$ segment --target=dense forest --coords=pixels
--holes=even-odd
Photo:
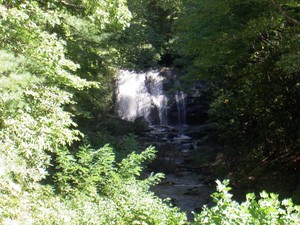
[[[203,208],[195,217],[195,221],[187,221],[186,215],[168,201],[160,199],[148,189],[160,182],[164,175],[160,173],[145,176],[142,171],[150,161],[154,159],[157,151],[152,145],[142,152],[135,136],[142,128],[137,124],[115,118],[113,113],[115,80],[121,68],[141,70],[146,68],[168,66],[182,71],[181,81],[188,85],[199,80],[206,80],[209,103],[209,120],[217,124],[219,144],[225,157],[223,178],[230,178],[229,174],[242,183],[253,182],[249,177],[257,179],[260,187],[269,182],[275,185],[267,191],[280,192],[275,189],[285,187],[287,195],[297,202],[300,198],[300,157],[299,153],[300,139],[300,3],[296,0],[105,0],[0,0],[0,194],[0,224],[150,224],[300,224],[300,208],[289,199],[282,200],[278,195],[263,191],[258,195],[249,192],[244,202],[239,203],[231,198],[229,180],[217,181],[217,192],[212,195],[215,205]]]

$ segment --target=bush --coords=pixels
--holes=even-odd
[[[36,183],[30,182],[31,189],[22,188],[22,186],[8,179],[2,179],[7,183],[2,183],[2,188],[0,194],[0,224],[6,224],[99,224],[113,224],[117,225],[138,224],[160,225],[169,224],[184,224],[186,220],[185,215],[176,208],[170,207],[167,202],[156,197],[153,193],[149,191],[150,186],[157,183],[162,176],[161,174],[151,175],[146,180],[140,180],[139,177],[143,168],[143,164],[155,156],[155,150],[151,146],[140,154],[132,153],[119,163],[115,163],[115,157],[112,148],[107,145],[102,148],[94,150],[82,146],[75,156],[71,155],[67,150],[58,152],[56,170],[53,185],[43,185]]]
[[[260,200],[257,200],[254,193],[247,194],[245,202],[241,203],[232,200],[232,195],[229,193],[230,187],[228,187],[229,181],[226,180],[222,182],[217,181],[217,192],[212,195],[213,199],[217,204],[213,207],[209,208],[205,206],[200,214],[195,215],[195,225],[199,224],[203,225],[208,224],[226,224],[230,225],[237,224],[239,225],[244,224],[268,224],[272,225],[277,224],[284,224],[295,225],[300,223],[300,206],[295,206],[290,199],[288,199],[281,201],[278,199],[278,195],[272,193],[260,192]]]

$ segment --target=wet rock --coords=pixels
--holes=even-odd
[[[197,196],[201,194],[201,190],[197,189],[188,189],[186,193],[183,194],[186,195],[192,195]]]
[[[149,124],[145,118],[146,117],[141,116],[139,117],[138,117],[134,120],[134,124],[139,131],[143,132],[149,130]]]
[[[153,105],[152,105],[150,109],[149,119],[151,124],[160,124],[161,120],[160,122],[159,109],[157,106]]]
[[[176,184],[174,182],[170,181],[163,181],[158,185],[165,186],[170,186]]]
[[[202,180],[204,181],[202,181],[204,185],[210,185],[208,186],[213,185],[215,184],[215,180],[210,177],[206,177],[206,178]]]
[[[208,135],[210,135],[215,132],[217,128],[217,124],[215,123],[210,123],[201,125],[195,126],[193,126],[185,132],[185,134],[193,138],[195,138],[199,139],[204,137]]]
[[[172,199],[173,204],[179,207],[181,210],[186,212],[189,217],[193,217],[191,213],[195,208],[199,208],[208,202],[210,195],[215,189],[209,184],[210,178],[202,173],[202,167],[196,166],[192,166],[187,163],[187,160],[190,156],[194,148],[198,145],[198,141],[193,137],[189,135],[192,133],[209,130],[209,126],[198,126],[197,128],[188,126],[175,127],[165,126],[156,126],[151,128],[151,132],[148,133],[149,137],[146,143],[151,143],[151,139],[157,148],[158,152],[157,158],[149,165],[149,171],[162,172],[166,174],[166,177],[161,184],[153,187],[152,189],[156,194],[162,198],[167,198]]]

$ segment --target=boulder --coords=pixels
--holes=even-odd
[[[149,129],[149,124],[146,119],[142,116],[138,117],[134,120],[134,125],[136,129],[142,132],[150,130]]]

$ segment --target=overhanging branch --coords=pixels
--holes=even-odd
[[[287,20],[295,25],[300,26],[300,21],[288,15],[287,15],[286,11],[283,10],[282,7],[273,0],[271,0],[271,1],[276,8],[284,15]]]

